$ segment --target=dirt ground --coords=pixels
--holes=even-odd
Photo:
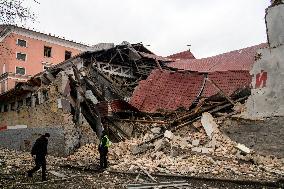
[[[284,117],[276,117],[274,118],[266,119],[262,121],[254,121],[239,119],[230,119],[225,121],[223,126],[222,131],[226,133],[231,139],[243,144],[250,148],[254,149],[256,151],[260,154],[265,155],[271,155],[275,156],[279,158],[284,158]]]
[[[127,174],[114,173],[106,171],[102,172],[94,171],[72,170],[74,169],[61,168],[57,167],[56,171],[69,177],[68,179],[64,179],[60,178],[54,176],[49,173],[48,175],[49,181],[42,183],[40,181],[40,172],[36,173],[33,178],[27,178],[24,170],[19,169],[8,175],[0,174],[0,188],[11,189],[59,189],[57,188],[66,189],[109,189],[107,188],[116,189],[127,188],[127,184],[140,183],[154,183],[147,176],[143,175],[138,176],[131,174]],[[188,183],[188,186],[180,187],[178,188],[199,189],[208,189],[206,188],[215,189],[228,188],[232,189],[253,188],[257,189],[258,188],[266,189],[279,188],[278,186],[267,186],[256,184],[245,184],[228,182],[216,181],[209,181],[196,179],[176,178],[156,177],[158,182],[180,181],[184,181]],[[166,188],[175,188],[173,187],[163,187]]]

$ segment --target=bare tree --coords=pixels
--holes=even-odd
[[[26,0],[0,0],[0,24],[11,24],[22,23],[28,20],[34,21],[35,20],[35,16],[34,14],[29,7],[25,4]],[[36,0],[32,0],[33,2],[38,3]]]

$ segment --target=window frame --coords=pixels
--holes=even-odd
[[[22,75],[22,76],[26,75],[26,69],[27,68],[23,67],[16,66],[15,69],[15,74],[18,75]],[[21,74],[17,73],[17,68],[21,68],[24,69],[24,74]]]
[[[52,58],[52,47],[44,45],[44,57],[47,58]],[[45,53],[46,55],[45,51],[46,53],[45,49],[48,48],[50,49],[50,56],[46,56]]]
[[[26,40],[18,38],[16,44],[18,46],[27,48],[28,46],[28,42]],[[19,45],[19,40],[25,41],[26,42],[26,46],[23,46]]]
[[[44,65],[43,66],[43,71],[44,71],[50,68],[52,66]],[[47,69],[45,69],[46,66]]]
[[[24,63],[27,59],[27,54],[25,53],[20,52],[16,52],[16,59],[20,61],[24,61]],[[18,54],[25,54],[25,60],[19,59],[18,58]]]

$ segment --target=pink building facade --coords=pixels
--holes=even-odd
[[[46,69],[51,66],[59,63],[63,61],[84,51],[89,50],[89,46],[78,43],[42,33],[19,27],[10,25],[0,25],[0,93],[3,93],[15,87],[18,82],[24,82],[34,75],[45,70]]]

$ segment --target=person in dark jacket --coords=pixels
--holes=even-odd
[[[107,158],[108,153],[108,149],[111,144],[110,139],[109,141],[107,133],[104,129],[102,135],[101,140],[99,145],[100,161],[100,168],[103,169],[107,168],[107,162],[108,156]]]
[[[46,181],[47,180],[46,175],[46,157],[47,153],[48,139],[50,136],[50,134],[49,133],[45,133],[45,134],[38,138],[32,148],[31,154],[34,156],[35,156],[35,162],[36,166],[32,169],[27,172],[29,177],[32,177],[34,172],[38,171],[41,167],[42,169],[42,181]]]

